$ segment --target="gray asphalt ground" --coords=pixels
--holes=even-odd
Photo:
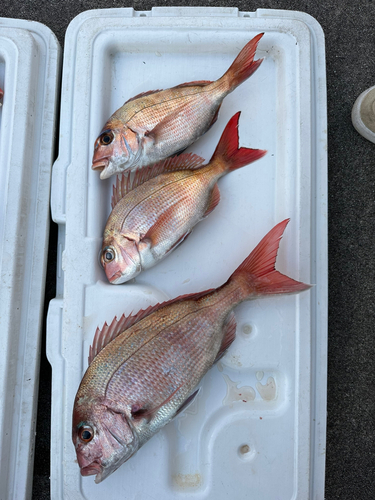
[[[293,1],[289,0],[257,1],[218,1],[164,2],[128,1],[104,0],[24,0],[20,2],[1,0],[0,5],[0,17],[17,17],[42,22],[52,29],[63,47],[65,30],[72,19],[81,12],[89,9],[133,6],[137,10],[150,10],[152,6],[184,5],[227,6],[237,7],[242,11],[254,11],[258,8],[294,10],[306,12],[316,18],[325,32],[326,46],[328,98],[329,190],[329,313],[328,416],[326,460],[326,499],[362,500],[375,498],[375,394],[374,371],[375,366],[374,311],[375,235],[374,230],[375,200],[375,145],[362,138],[352,127],[350,116],[353,103],[362,91],[375,84],[374,30],[375,0],[359,0]],[[34,475],[33,499],[49,499],[50,387],[51,370],[43,352],[42,358]],[[46,303],[55,296],[56,246],[57,237],[56,226],[52,223],[51,230],[46,297]]]

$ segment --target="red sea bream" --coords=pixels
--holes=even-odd
[[[308,289],[309,285],[294,280],[275,270],[275,263],[280,239],[288,222],[287,219],[274,227],[221,287],[177,298],[141,311],[130,317],[122,316],[96,332],[89,356],[89,366],[82,380],[74,402],[72,429],[72,438],[82,476],[96,475],[96,483],[101,482],[124,463],[146,442],[190,403],[197,393],[197,386],[205,374],[226,351],[235,338],[236,322],[233,310],[241,302],[275,294],[296,293]]]
[[[130,184],[130,173],[124,174],[121,183],[118,178],[112,201],[113,209],[108,219],[104,232],[101,259],[108,280],[113,284],[123,283],[135,277],[142,271],[155,265],[181,243],[190,233],[196,224],[211,213],[220,201],[220,194],[217,182],[223,175],[246,165],[262,157],[267,151],[245,148],[238,148],[238,122],[240,113],[236,113],[227,124],[212,158],[207,165],[203,165],[204,160],[196,155],[182,154],[150,167],[145,167],[136,172],[134,182]]]
[[[216,81],[198,81],[182,84],[166,90],[149,91],[138,95],[129,100],[108,119],[95,143],[92,167],[101,171],[100,178],[105,179],[114,174],[152,164],[171,156],[185,149],[205,133],[216,121],[223,99],[239,85],[253,74],[261,64],[262,59],[254,61],[255,51],[263,34],[259,34],[246,44],[225,74]]]

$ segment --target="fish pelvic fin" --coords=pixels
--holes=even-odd
[[[230,67],[220,80],[224,81],[226,82],[227,92],[231,92],[238,86],[251,76],[258,68],[264,59],[254,60],[255,53],[259,42],[264,33],[261,33],[256,36],[246,44],[244,48],[240,52]]]
[[[289,220],[288,218],[275,226],[261,241],[231,276],[229,281],[236,281],[243,291],[243,301],[255,295],[260,296],[278,294],[297,293],[308,289],[312,286],[295,280],[275,270],[275,264],[280,241]]]
[[[263,157],[267,152],[266,150],[246,148],[239,148],[238,122],[241,112],[237,112],[229,121],[224,130],[214,153],[210,161],[210,163],[214,161],[220,163],[225,172],[233,171],[257,160]]]
[[[126,172],[117,177],[116,183],[113,187],[113,193],[111,202],[112,210],[116,205],[116,204],[130,192],[146,182],[164,173],[185,170],[194,170],[203,166],[205,160],[201,157],[192,153],[185,153],[177,156],[173,156],[149,166],[138,168],[132,177],[131,172]]]

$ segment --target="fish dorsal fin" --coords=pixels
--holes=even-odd
[[[128,316],[122,315],[119,320],[115,317],[110,325],[105,322],[102,328],[97,327],[94,337],[92,345],[89,350],[89,355],[88,359],[89,365],[102,349],[123,332],[127,330],[134,324],[142,319],[152,312],[153,306],[149,306],[146,310],[140,310],[137,314]]]
[[[110,325],[105,323],[101,329],[97,328],[94,337],[92,345],[89,350],[88,364],[91,364],[95,357],[99,354],[101,350],[122,333],[130,328],[135,324],[163,307],[187,299],[197,299],[213,291],[215,289],[210,289],[196,293],[181,295],[171,300],[160,303],[153,306],[150,306],[144,310],[142,309],[133,315],[126,316],[123,314],[119,320],[115,317]]]
[[[182,84],[176,85],[178,86],[173,87],[173,89],[184,87],[199,86],[203,86],[201,87],[208,85],[212,83],[212,81],[200,80],[202,81],[195,81],[187,82]]]
[[[113,194],[111,204],[112,208],[127,194],[139,186],[163,173],[184,170],[194,170],[202,166],[205,160],[201,157],[192,153],[185,153],[177,156],[173,156],[149,166],[136,169],[132,182],[131,179],[131,173],[129,172],[124,173],[121,177],[117,177],[116,183],[113,187]]]
[[[162,91],[160,89],[158,90],[153,90],[140,93],[137,95],[127,100],[124,104],[124,105],[139,98],[148,96],[155,93]]]

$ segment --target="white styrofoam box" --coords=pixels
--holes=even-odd
[[[264,499],[323,498],[326,400],[327,310],[327,182],[325,61],[323,32],[316,21],[303,13],[269,10],[244,13],[232,8],[154,8],[149,13],[125,9],[90,11],[77,16],[68,27],[64,57],[59,158],[54,166],[52,188],[52,214],[61,231],[58,297],[50,303],[47,330],[47,353],[53,368],[51,459],[51,498],[96,498],[125,496],[130,499],[173,499],[187,496],[198,499],[249,498]],[[97,326],[120,315],[184,294],[221,285],[268,231],[286,217],[292,218],[282,241],[276,268],[292,277],[316,285],[311,291],[295,296],[282,296],[244,303],[235,310],[238,326],[236,339],[226,356],[205,376],[197,402],[156,435],[136,455],[98,486],[91,477],[81,478],[71,438],[71,416],[75,395],[87,365],[88,350]],[[265,32],[255,56],[265,58],[257,72],[224,100],[216,125],[188,150],[209,159],[229,118],[240,109],[240,145],[268,150],[266,157],[219,180],[221,203],[170,256],[126,285],[109,285],[98,259],[104,226],[110,211],[110,196],[114,178],[101,181],[91,166],[94,142],[107,118],[129,98],[143,91],[167,88],[186,81],[216,79],[224,73],[247,41],[260,32]],[[233,401],[245,391],[248,401]]]
[[[55,119],[60,63],[60,48],[54,35],[47,27],[39,23],[20,20],[0,18],[0,86],[4,91],[3,105],[0,109],[0,288],[0,481],[0,499],[16,499],[31,498],[35,431],[39,373],[40,347],[48,244],[50,184],[55,135]]]

